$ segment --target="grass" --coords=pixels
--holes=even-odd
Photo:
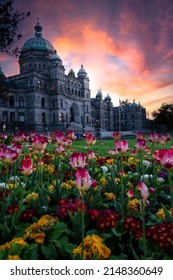
[[[90,148],[93,150],[97,156],[105,156],[109,155],[108,152],[109,150],[114,149],[115,149],[115,140],[113,139],[101,139],[103,140],[97,139],[97,140],[94,146]],[[85,139],[82,139],[78,140],[73,140],[73,143],[71,147],[74,151],[87,153],[88,149],[87,143],[86,143]],[[167,148],[170,149],[173,144],[173,134],[171,134],[172,141],[170,141],[166,144],[165,145],[157,144],[155,145],[154,149],[163,149]],[[128,145],[131,151],[134,150],[136,143],[136,138],[132,138],[134,139],[127,139]],[[54,144],[49,144],[51,145],[48,145],[47,149],[50,150],[54,149]],[[151,148],[152,146],[152,145],[149,141],[145,144]],[[148,139],[148,135],[146,135],[146,140]]]
[[[112,149],[115,149],[115,141],[114,139],[108,140],[101,140],[97,139],[96,143],[92,148],[96,154],[97,155],[104,156],[108,155],[108,151]],[[72,147],[75,151],[84,152],[86,151],[87,153],[87,145],[85,140],[76,140],[74,141],[73,142]],[[173,135],[171,135],[172,139],[172,141],[168,141],[167,145],[168,146],[159,144],[155,145],[155,150],[156,148],[160,149],[163,148],[167,148],[169,149],[173,143]],[[134,139],[127,139],[128,144],[131,151],[135,148],[136,142],[138,140]],[[151,149],[152,144],[148,141],[147,142],[147,147],[148,145]],[[146,138],[147,140],[147,137]]]

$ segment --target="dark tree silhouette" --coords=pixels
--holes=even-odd
[[[173,103],[171,104],[163,103],[160,108],[152,113],[154,119],[155,125],[155,127],[159,129],[160,128],[164,127],[170,130],[172,130],[173,128]]]
[[[18,31],[18,24],[23,20],[30,15],[30,12],[24,13],[25,12],[20,13],[19,11],[14,11],[13,4],[13,0],[0,0],[0,51],[9,55],[18,56],[19,51],[17,47],[15,48],[14,49],[14,45],[22,36]]]

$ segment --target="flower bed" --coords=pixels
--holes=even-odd
[[[121,133],[112,133],[115,140],[115,149],[109,150],[106,156],[95,155],[94,148],[97,139],[88,131],[85,138],[87,149],[83,152],[74,151],[71,146],[76,137],[73,131],[69,131],[65,134],[56,130],[51,136],[32,133],[28,134],[21,132],[13,136],[10,140],[6,134],[1,134],[0,141],[0,260],[49,260],[64,259],[68,260],[81,259],[127,259],[173,259],[173,147],[167,148],[167,144],[172,142],[171,137],[167,134],[161,136],[155,133],[149,134],[147,140],[142,133],[136,133],[136,144],[133,150],[129,149],[128,142],[121,139]],[[50,143],[54,144],[52,149],[48,149]],[[158,148],[158,143],[162,144],[162,148]]]

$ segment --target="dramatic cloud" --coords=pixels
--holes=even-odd
[[[122,99],[127,99],[131,102],[135,100],[145,106],[150,113],[160,107],[162,103],[173,103],[173,0],[167,0],[94,0],[48,0],[32,0],[28,1],[26,6],[25,1],[19,0],[15,0],[15,8],[21,11],[31,11],[31,16],[23,21],[19,27],[23,37],[20,43],[21,48],[27,39],[34,36],[34,27],[38,19],[43,28],[43,37],[50,41],[63,61],[67,73],[71,68],[77,73],[83,63],[90,79],[91,96],[94,97],[99,89],[102,89],[103,96],[110,95],[115,106],[118,104],[119,97]],[[0,60],[0,64],[6,76],[17,74],[19,70],[17,61],[13,58],[1,55]]]

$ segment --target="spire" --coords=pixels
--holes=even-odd
[[[42,28],[40,24],[39,23],[38,21],[34,28],[35,30],[35,37],[42,37]]]

